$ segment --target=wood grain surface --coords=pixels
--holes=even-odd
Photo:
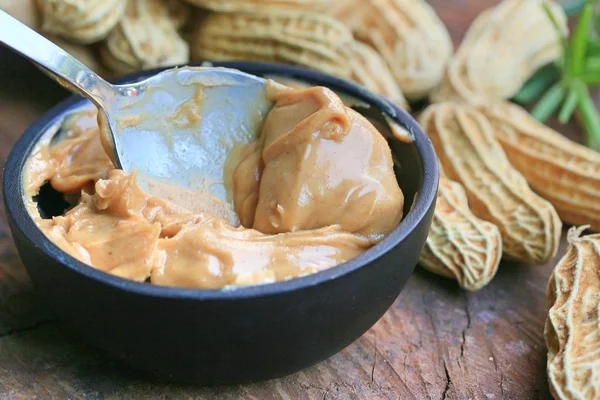
[[[240,386],[210,387],[183,386],[149,378],[116,363],[102,353],[88,346],[62,327],[32,288],[15,250],[2,207],[0,211],[0,399],[238,399],[545,399],[550,397],[545,373],[546,353],[542,332],[546,313],[545,285],[554,263],[539,267],[503,262],[497,276],[489,286],[476,294],[466,294],[454,283],[418,269],[392,307],[372,329],[356,342],[330,359],[296,374],[277,380]],[[12,146],[23,130],[43,112],[65,96],[65,92],[30,65],[5,49],[0,49],[0,158],[3,164]],[[483,9],[499,1],[495,0],[429,0],[448,25],[455,43],[459,42],[471,21]],[[578,138],[579,128],[573,126],[558,128],[574,139]],[[558,257],[564,253],[564,240]]]

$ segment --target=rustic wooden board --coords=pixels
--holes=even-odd
[[[545,369],[546,356],[542,333],[546,313],[545,284],[555,261],[545,266],[535,267],[503,262],[497,277],[487,288],[475,294],[465,294],[452,282],[420,270],[416,271],[395,304],[375,326],[359,340],[332,358],[302,372],[277,380],[241,386],[205,388],[170,384],[146,377],[112,361],[107,356],[83,343],[62,327],[34,291],[16,253],[2,208],[0,212],[0,399],[64,398],[109,399],[167,399],[171,398],[264,399],[542,399],[549,398]],[[30,65],[4,49],[0,49],[0,159],[4,162],[12,145],[24,129],[44,111],[64,96],[64,92]],[[456,44],[476,14],[498,0],[430,0],[450,29]],[[578,138],[578,127],[560,128],[572,138]],[[564,242],[559,255],[564,253]]]

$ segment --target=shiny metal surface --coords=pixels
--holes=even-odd
[[[264,80],[235,70],[214,68],[185,67],[166,71],[134,85],[139,92],[137,96],[124,98],[117,107],[111,105],[108,111],[115,139],[117,154],[122,168],[127,172],[137,169],[140,173],[138,182],[146,190],[152,193],[154,186],[147,183],[146,177],[177,184],[190,189],[206,191],[231,204],[231,199],[225,188],[226,170],[230,154],[237,145],[254,141],[257,137],[264,118],[273,105],[265,95]]]
[[[152,180],[164,181],[195,190],[206,190],[223,200],[229,200],[225,189],[224,174],[229,155],[236,145],[253,141],[257,136],[265,115],[272,106],[265,93],[263,79],[233,69],[189,67],[171,69],[136,83],[127,85],[112,85],[65,51],[0,9],[0,43],[14,50],[44,69],[62,85],[92,101],[103,113],[108,128],[105,132],[110,155],[117,166],[127,172],[140,171],[139,184],[152,194]]]

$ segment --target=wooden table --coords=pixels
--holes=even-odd
[[[0,399],[67,398],[106,399],[177,399],[181,398],[250,399],[503,399],[549,399],[545,370],[546,350],[542,334],[546,312],[545,285],[555,261],[545,266],[536,267],[503,262],[497,276],[489,286],[476,294],[466,294],[454,283],[418,269],[392,307],[372,329],[352,345],[328,360],[294,375],[271,381],[241,386],[219,387],[196,387],[171,384],[147,377],[114,362],[104,354],[90,347],[64,329],[33,290],[16,253],[2,207],[0,213]],[[0,49],[0,156],[3,164],[11,147],[23,130],[43,112],[65,96],[64,92],[30,65],[4,49]],[[472,19],[483,9],[499,1],[495,0],[430,0],[449,27],[457,44]],[[569,126],[567,134],[576,138],[579,129]],[[558,256],[565,252],[564,241]]]

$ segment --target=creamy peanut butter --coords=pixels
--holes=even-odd
[[[381,238],[397,226],[402,216],[403,195],[394,176],[391,151],[386,141],[367,119],[346,106],[332,91],[319,87],[297,90],[279,91],[274,95],[275,105],[265,120],[259,141],[250,145],[245,156],[234,173],[234,196],[236,209],[244,226],[251,227],[265,233],[278,233],[312,229],[338,224],[347,232],[357,233],[376,240]]]
[[[380,240],[398,225],[402,216],[403,195],[395,178],[391,153],[386,141],[367,119],[345,106],[333,92],[324,88],[293,89],[277,87],[270,93],[275,105],[266,118],[258,140],[237,149],[230,170],[235,213],[221,200],[207,193],[200,193],[164,184],[160,198],[147,195],[136,185],[136,173],[129,175],[115,168],[103,149],[94,111],[78,111],[63,122],[61,138],[51,144],[48,137],[39,144],[28,161],[24,186],[31,215],[42,231],[64,251],[93,267],[125,278],[167,286],[199,288],[221,288],[277,282],[321,271],[353,258]],[[42,218],[33,199],[45,181],[72,201],[74,206],[62,215],[47,219]]]

